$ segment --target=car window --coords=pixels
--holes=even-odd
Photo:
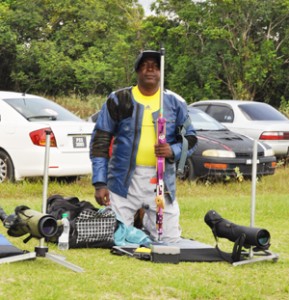
[[[210,105],[210,106],[207,112],[208,114],[218,121],[224,123],[232,123],[234,118],[234,114],[233,111],[230,107],[226,106],[218,105]]]
[[[271,106],[266,104],[255,103],[251,103],[249,104],[240,104],[239,107],[240,109],[249,120],[257,120],[276,121],[280,121],[289,120],[277,110]]]
[[[4,101],[16,110],[22,115],[29,121],[39,121],[40,119],[44,119],[62,121],[81,121],[81,119],[61,106],[51,101],[41,97],[37,98],[33,98],[23,97],[24,98],[3,99]]]
[[[206,112],[206,111],[208,107],[208,105],[202,104],[199,104],[192,106],[195,107],[205,112]]]
[[[218,122],[210,116],[201,110],[196,109],[194,110],[189,110],[189,115],[193,126],[195,130],[227,130],[227,128]]]

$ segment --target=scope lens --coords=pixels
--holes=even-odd
[[[54,218],[48,217],[46,217],[42,219],[39,224],[39,231],[43,237],[51,237],[55,235],[57,231],[57,222]]]
[[[259,245],[262,246],[267,246],[270,240],[270,233],[266,230],[260,230],[258,233],[257,240]]]

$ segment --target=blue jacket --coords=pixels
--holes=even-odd
[[[133,174],[136,167],[136,159],[141,131],[144,106],[135,101],[132,94],[132,87],[119,90],[110,94],[98,115],[95,127],[92,134],[90,149],[90,157],[92,164],[92,184],[96,185],[106,184],[109,190],[123,197],[127,196],[128,191]],[[174,160],[166,160],[164,179],[165,187],[171,201],[175,200],[176,182],[176,167],[175,163],[180,159],[182,148],[182,144],[180,132],[188,117],[187,106],[185,100],[178,95],[165,89],[163,99],[163,115],[166,120],[166,140],[170,145],[174,154]],[[192,153],[197,141],[196,134],[190,121],[185,134],[189,145],[188,156]],[[112,137],[114,138],[112,156],[109,156],[109,148]],[[154,124],[157,125],[158,112],[153,113]]]

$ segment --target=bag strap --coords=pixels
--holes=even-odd
[[[243,248],[246,237],[246,236],[244,233],[235,241],[232,254],[232,258],[233,262],[236,262],[241,260],[241,256],[242,248]]]
[[[182,140],[182,150],[180,159],[178,164],[177,171],[179,174],[183,174],[184,170],[184,168],[187,156],[188,146],[188,141],[185,136],[186,132],[186,130],[191,123],[191,120],[189,116],[188,116],[184,123],[179,129],[179,135],[181,136]]]
[[[244,233],[240,235],[240,237],[235,241],[232,253],[228,253],[223,251],[219,248],[218,242],[218,238],[216,234],[215,225],[214,226],[212,229],[213,234],[216,242],[216,248],[220,256],[221,257],[226,261],[230,263],[236,262],[241,260],[242,248],[243,248],[246,237],[246,236]]]

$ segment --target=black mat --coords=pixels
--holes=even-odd
[[[0,234],[0,258],[3,258],[11,256],[23,254],[24,252],[25,251],[21,250],[10,243],[4,236]]]
[[[217,248],[204,244],[194,240],[182,239],[181,242],[172,244],[164,244],[164,246],[171,246],[180,248],[180,261],[185,262],[219,262],[224,261],[228,262],[231,258],[231,254],[229,253],[220,252]],[[134,252],[140,245],[130,245],[128,246],[119,246],[113,247],[112,252],[113,254],[133,256]]]

